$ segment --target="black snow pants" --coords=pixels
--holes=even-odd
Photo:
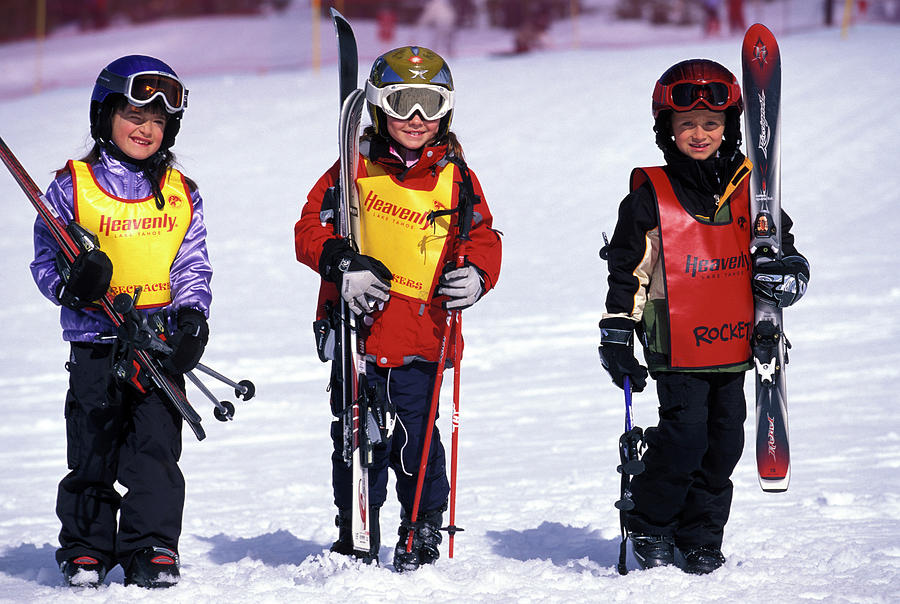
[[[177,463],[180,457],[182,418],[154,389],[143,395],[134,388],[115,379],[112,374],[113,345],[72,343],[68,368],[70,375],[65,407],[68,473],[58,485],[57,514],[62,524],[56,557],[58,562],[83,554],[95,556],[109,568],[118,563],[125,565],[137,550],[150,546],[162,546],[177,551],[182,525],[185,483]],[[116,481],[128,491],[122,497],[114,487]],[[183,387],[183,379],[175,381]]]
[[[406,515],[412,512],[421,453],[427,425],[432,393],[436,376],[437,363],[417,361],[400,367],[386,368],[367,362],[367,377],[370,386],[383,391],[396,408],[397,418],[393,435],[385,447],[377,446],[374,451],[374,465],[369,468],[369,499],[371,507],[380,507],[386,500],[389,467],[395,472],[397,496]],[[434,425],[419,510],[420,514],[445,508],[449,493],[449,485],[446,473],[445,453],[437,426]],[[352,505],[352,469],[343,461],[342,452],[343,443],[341,422],[338,418],[332,423],[331,434],[334,446],[332,457],[334,503],[340,509],[350,509]],[[332,409],[337,417],[341,406],[340,384],[332,380]]]
[[[732,373],[661,373],[656,377],[659,402],[659,422],[657,427],[648,429],[645,436],[648,447],[643,457],[646,470],[632,479],[632,490],[635,507],[626,517],[626,528],[635,533],[672,536],[681,550],[702,545],[721,547],[724,527],[728,519],[734,486],[729,478],[741,455],[744,443],[743,423],[746,417],[746,404],[743,390],[744,372]]]

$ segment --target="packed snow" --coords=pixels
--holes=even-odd
[[[208,438],[200,444],[185,430],[182,467],[188,483],[181,551],[182,582],[160,593],[123,586],[119,567],[97,591],[64,588],[54,558],[59,527],[54,511],[57,482],[66,472],[64,417],[67,347],[61,340],[56,309],[36,291],[28,269],[34,212],[12,179],[0,171],[7,234],[0,240],[2,271],[0,381],[6,399],[0,410],[0,602],[291,602],[295,601],[566,602],[626,601],[893,602],[900,600],[900,418],[896,385],[900,374],[900,290],[895,247],[900,235],[900,181],[895,170],[900,151],[900,36],[895,26],[857,25],[843,39],[838,29],[779,32],[784,73],[782,192],[800,250],[811,260],[812,278],[806,298],[784,313],[791,348],[788,383],[793,470],[790,489],[782,494],[764,494],[757,485],[752,418],[746,425],[748,446],[734,474],[735,497],[723,547],[728,563],[710,576],[690,576],[673,567],[618,575],[617,440],[623,425],[623,397],[600,368],[596,349],[606,287],[601,231],[611,232],[631,167],[660,162],[651,131],[650,92],[659,73],[678,60],[702,55],[739,70],[739,37],[617,48],[561,49],[514,58],[465,53],[451,62],[459,96],[453,125],[482,184],[504,239],[504,265],[497,289],[465,313],[457,517],[456,555],[411,574],[394,573],[390,559],[400,509],[391,494],[382,515],[381,567],[367,567],[326,551],[336,535],[330,483],[328,368],[316,358],[311,331],[318,277],[294,259],[292,229],[309,188],[336,157],[337,80],[333,63],[252,73],[241,67],[186,70],[191,102],[174,151],[205,197],[210,257],[215,270],[210,342],[203,362],[230,377],[254,380],[258,396],[244,403],[228,387],[203,378],[218,396],[237,402],[234,422],[215,422],[210,402],[191,386],[187,392],[203,416]],[[42,63],[49,82],[64,56],[79,57],[80,81],[65,81],[66,67],[58,68],[64,86],[0,101],[0,134],[43,188],[68,158],[82,156],[88,142],[87,108],[93,77],[106,62],[125,52],[152,52],[175,66],[216,52],[189,46],[191,26],[202,40],[235,35],[228,19],[152,25],[165,42],[128,38],[129,28],[48,42]],[[636,424],[653,425],[656,414],[652,390],[635,396]],[[25,44],[0,47],[0,59],[14,71]],[[440,428],[448,437],[452,380],[447,375]],[[129,42],[102,48],[96,37],[114,35]],[[289,66],[290,45],[272,43]]]

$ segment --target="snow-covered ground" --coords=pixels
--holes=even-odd
[[[128,51],[154,52],[190,74],[191,101],[175,151],[204,194],[214,277],[213,336],[203,361],[229,376],[254,380],[259,394],[250,402],[238,401],[235,422],[219,424],[199,391],[188,389],[210,436],[200,444],[186,432],[183,465],[188,487],[181,552],[183,581],[165,593],[123,587],[118,568],[99,591],[79,592],[62,587],[53,556],[59,526],[53,511],[57,484],[66,471],[63,408],[67,347],[60,340],[56,309],[35,290],[28,269],[34,213],[12,179],[0,174],[6,234],[1,240],[0,387],[6,392],[0,414],[0,602],[208,602],[381,601],[484,602],[707,601],[894,602],[900,600],[900,418],[896,386],[900,372],[900,289],[895,248],[900,228],[891,213],[900,205],[900,118],[895,105],[900,93],[900,36],[896,27],[860,25],[844,40],[836,29],[781,35],[784,75],[783,202],[794,220],[797,243],[813,264],[807,298],[784,314],[793,347],[788,371],[794,475],[788,493],[764,494],[757,485],[751,437],[734,476],[736,492],[723,550],[729,563],[711,576],[695,577],[670,567],[619,577],[614,568],[618,551],[616,442],[622,428],[623,400],[598,365],[596,328],[605,295],[605,267],[597,255],[603,229],[610,233],[631,167],[661,161],[651,133],[650,96],[653,82],[671,63],[694,56],[710,57],[738,70],[738,38],[620,49],[573,49],[513,58],[461,55],[452,64],[458,92],[454,126],[485,189],[504,239],[504,269],[497,289],[466,314],[458,507],[456,556],[406,576],[392,572],[390,557],[399,509],[390,499],[383,513],[382,567],[361,567],[326,551],[335,536],[330,481],[326,366],[316,359],[310,331],[318,277],[294,260],[292,229],[308,189],[335,157],[337,97],[334,65],[253,73],[241,68],[194,69],[190,61],[214,60],[215,48],[188,49],[190,39],[226,39],[240,34],[224,20],[151,25],[152,44],[129,28],[46,44],[43,64],[48,71],[71,58],[81,80],[37,95],[0,100],[0,134],[42,187],[67,158],[81,156],[87,143],[87,108],[93,78],[106,61]],[[655,420],[654,396],[635,396],[636,422],[644,427]],[[22,43],[0,48],[4,72],[14,74]],[[370,55],[370,25],[360,24],[363,55]],[[218,395],[228,399],[229,388],[207,381]],[[274,49],[289,67],[291,47]]]

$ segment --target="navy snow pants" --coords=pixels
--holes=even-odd
[[[431,397],[436,375],[437,363],[417,361],[400,367],[386,368],[367,362],[367,377],[370,386],[382,386],[385,394],[397,409],[397,420],[393,434],[386,447],[377,446],[374,451],[374,466],[369,468],[369,499],[371,507],[380,507],[386,500],[389,468],[393,470],[396,478],[396,492],[405,514],[412,514],[420,458],[428,419]],[[445,508],[449,494],[449,485],[446,473],[445,454],[437,426],[434,426],[419,510],[420,514]],[[332,457],[334,502],[339,509],[350,509],[352,505],[352,470],[342,459],[343,442],[341,420],[337,419],[331,425],[331,434],[334,446]],[[332,381],[332,408],[336,416],[341,407],[340,383]]]
[[[642,458],[647,469],[632,479],[632,491],[635,507],[626,517],[626,526],[630,532],[672,536],[680,549],[706,545],[721,547],[724,527],[728,519],[734,489],[730,477],[742,453],[744,442],[743,426],[746,416],[746,404],[743,390],[744,372],[732,373],[661,373],[656,377],[659,402],[659,422],[657,427],[648,429],[644,435],[649,447]]]
[[[97,556],[109,569],[117,563],[125,565],[137,550],[150,546],[162,546],[177,551],[181,531],[185,484],[177,463],[180,457],[182,418],[155,390],[143,395],[131,386],[118,382],[112,375],[113,345],[71,343],[69,388],[65,406],[68,472],[58,486],[57,513],[62,525],[56,557],[58,562],[83,554]],[[122,497],[113,486],[117,480],[128,492]],[[175,381],[183,386],[183,379]]]

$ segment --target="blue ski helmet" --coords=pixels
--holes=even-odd
[[[168,114],[161,150],[165,152],[174,144],[184,110],[187,105],[188,91],[173,69],[161,60],[146,55],[128,55],[115,60],[104,68],[98,76],[92,93],[90,111],[91,136],[99,144],[103,145],[109,141],[111,134],[111,116],[113,108],[121,96],[134,106],[141,107],[159,100]]]

